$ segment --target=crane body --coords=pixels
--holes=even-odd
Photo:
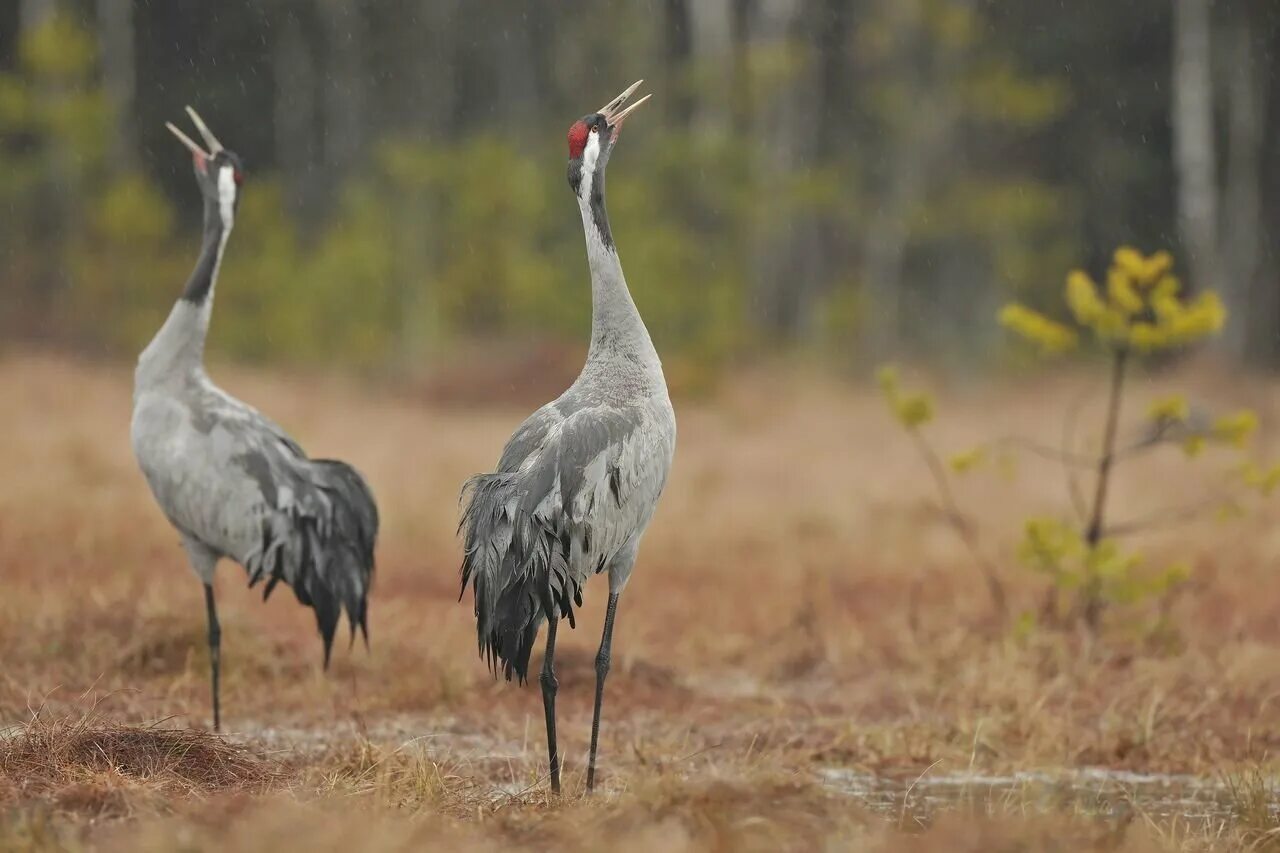
[[[136,368],[131,440],[136,459],[159,506],[177,531],[191,566],[204,587],[210,646],[214,728],[220,728],[220,630],[213,591],[214,569],[223,557],[244,566],[251,586],[264,582],[264,600],[281,581],[292,589],[300,603],[314,609],[327,667],[338,620],[345,611],[353,634],[358,627],[367,640],[367,598],[373,575],[378,513],[373,494],[357,470],[337,460],[312,459],[272,420],[218,388],[204,371],[203,354],[219,267],[232,229],[241,174],[238,157],[221,146],[194,112],[187,109],[210,150],[206,152],[170,124],[170,128],[192,152],[197,181],[204,196],[204,240],[196,267],[165,322],[140,357]]]
[[[598,735],[604,684],[610,663],[613,629],[618,603],[631,575],[642,536],[651,520],[672,463],[676,437],[675,419],[659,357],[627,287],[605,211],[605,170],[624,118],[648,97],[622,109],[638,82],[599,111],[576,122],[569,131],[569,180],[581,210],[592,288],[591,344],[583,371],[566,392],[531,415],[508,440],[495,472],[475,476],[464,486],[462,587],[473,586],[479,650],[494,672],[525,682],[533,645],[544,621],[549,626],[541,676],[552,789],[560,792],[560,765],[556,739],[554,652],[558,621],[566,618],[574,626],[574,607],[582,604],[582,588],[593,573],[608,572],[610,591],[602,639],[596,662],[597,680],[587,781],[588,792],[594,788]]]

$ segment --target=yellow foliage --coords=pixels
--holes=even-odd
[[[894,407],[895,415],[902,424],[908,428],[914,428],[929,422],[933,416],[933,403],[926,395],[912,395],[900,399]]]
[[[1135,323],[1130,330],[1129,341],[1134,348],[1146,352],[1185,345],[1218,333],[1225,322],[1226,310],[1217,294],[1212,291],[1205,291],[1191,301],[1184,303],[1175,296],[1162,294],[1152,297],[1151,306],[1156,318],[1156,323]]]
[[[1242,410],[1234,414],[1221,417],[1214,422],[1212,428],[1213,437],[1219,441],[1238,448],[1243,448],[1256,430],[1258,425],[1257,414],[1250,410]]]
[[[1216,509],[1215,514],[1215,518],[1220,521],[1231,521],[1244,517],[1244,508],[1236,501],[1230,500],[1225,502]]]
[[[1120,246],[1113,254],[1113,268],[1136,280],[1142,277],[1147,267],[1147,259],[1135,248],[1128,246]]]
[[[1144,308],[1144,301],[1137,291],[1132,278],[1115,267],[1108,273],[1108,296],[1111,302],[1128,316],[1140,313]]]
[[[1165,299],[1177,296],[1181,290],[1181,282],[1176,276],[1170,275],[1163,275],[1152,288],[1151,299],[1154,301],[1158,299]]]
[[[1142,563],[1142,556],[1135,552],[1124,553],[1115,541],[1110,539],[1104,539],[1087,552],[1085,559],[1085,566],[1094,576],[1106,581],[1128,578]]]
[[[1092,326],[1107,309],[1099,296],[1096,285],[1088,274],[1081,270],[1075,270],[1068,274],[1066,285],[1066,302],[1077,322],[1086,326]]]
[[[1077,335],[1075,331],[1037,312],[1018,303],[1009,303],[1001,309],[998,318],[1002,325],[1029,341],[1038,345],[1042,353],[1047,355],[1059,353],[1073,349],[1077,341]]]
[[[879,368],[876,373],[876,379],[882,390],[891,411],[896,419],[908,430],[913,430],[933,419],[934,412],[933,402],[925,393],[904,394],[901,390],[896,369],[887,365]]]
[[[1115,251],[1113,264],[1107,272],[1105,293],[1088,273],[1076,269],[1067,275],[1064,299],[1075,321],[1092,332],[1098,339],[1114,347],[1127,347],[1146,353],[1187,345],[1219,332],[1226,320],[1226,310],[1216,292],[1206,291],[1190,300],[1180,299],[1181,283],[1171,272],[1174,259],[1167,251],[1160,251],[1149,257],[1129,246],[1123,246]],[[1044,351],[1051,351],[1041,340],[1038,316],[1007,307],[1001,311],[1000,321],[1029,339],[1041,343]],[[1058,341],[1066,338],[1055,330],[1051,333]]]
[[[1165,280],[1173,266],[1173,257],[1167,250],[1160,250],[1146,260],[1144,272],[1140,279],[1141,284],[1159,284]],[[1176,283],[1177,279],[1171,279]]]
[[[1037,568],[1055,572],[1060,571],[1064,562],[1083,553],[1085,549],[1083,541],[1077,529],[1054,518],[1031,518],[1026,521],[1024,528],[1024,538],[1018,549],[1018,554],[1021,559]]]
[[[952,455],[948,461],[949,467],[958,474],[967,473],[982,463],[985,459],[986,454],[984,448],[980,447],[975,448]]]
[[[1119,271],[1131,280],[1134,285],[1140,288],[1150,288],[1162,280],[1172,267],[1174,258],[1166,251],[1162,250],[1147,258],[1140,251],[1128,246],[1122,246],[1115,251],[1112,270]]]
[[[1199,456],[1206,446],[1206,440],[1204,436],[1200,434],[1192,434],[1183,439],[1181,445],[1185,455],[1189,458],[1193,458]]]
[[[892,397],[898,392],[899,386],[899,377],[896,368],[891,365],[882,365],[877,370],[875,375],[877,383],[887,396]]]
[[[1160,580],[1162,581],[1166,589],[1180,584],[1189,579],[1191,572],[1191,567],[1186,561],[1178,561],[1167,567],[1163,576]]]
[[[1181,395],[1174,395],[1154,401],[1148,408],[1147,412],[1150,419],[1159,423],[1184,423],[1189,415],[1189,407],[1185,398]]]
[[[1253,463],[1248,463],[1242,470],[1243,479],[1246,485],[1257,490],[1264,496],[1269,496],[1280,484],[1280,463],[1264,469]]]

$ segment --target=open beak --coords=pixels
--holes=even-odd
[[[202,172],[208,160],[217,155],[224,148],[197,113],[188,105],[186,111],[210,150],[206,151],[172,123],[166,121],[166,126],[178,139],[182,144],[190,150]]]
[[[619,95],[613,99],[598,111],[605,119],[610,128],[616,130],[620,127],[625,118],[650,98],[651,94],[643,97],[624,109],[623,106],[627,100],[644,81],[638,80]]]

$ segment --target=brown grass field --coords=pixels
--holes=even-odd
[[[0,850],[511,849],[1193,850],[1280,846],[1271,780],[1280,739],[1280,497],[1237,520],[1181,520],[1142,538],[1151,561],[1186,559],[1194,575],[1169,612],[1176,631],[1142,631],[1148,611],[1114,613],[1096,640],[1075,631],[1015,631],[996,624],[977,568],[938,510],[926,471],[870,386],[755,369],[707,400],[676,403],[681,428],[675,470],[620,609],[602,733],[603,793],[589,801],[581,794],[605,581],[589,583],[577,631],[561,634],[558,704],[567,796],[554,803],[547,792],[540,691],[494,681],[477,655],[470,601],[458,603],[457,493],[465,476],[488,468],[529,406],[446,403],[431,391],[225,367],[210,371],[225,388],[267,410],[314,454],[342,456],[364,471],[378,496],[384,520],[371,616],[372,649],[340,647],[325,675],[311,615],[282,590],[264,605],[236,565],[222,564],[218,587],[224,634],[224,736],[210,735],[203,597],[172,530],[152,501],[129,451],[131,368],[12,353],[0,359],[0,721]],[[1223,783],[1230,815],[1203,821],[1151,814],[1137,799],[1108,812],[1011,793],[994,800],[966,796],[925,813],[910,789],[930,774],[1081,768],[1186,774]],[[948,383],[934,437],[947,450],[1012,433],[1057,437],[1066,401],[1093,380],[1084,371],[995,384]],[[959,485],[1019,612],[1036,608],[1044,580],[1016,563],[1013,549],[1025,516],[1062,511],[1062,474],[1054,465],[1023,458],[1015,475],[979,470]],[[1230,462],[1215,452],[1188,463],[1172,449],[1121,471],[1113,498],[1117,521],[1194,501]],[[1128,412],[1174,387],[1214,410],[1251,405],[1264,417],[1257,453],[1267,456],[1280,385],[1194,366],[1138,382]],[[879,811],[828,782],[839,771],[900,782],[894,807]]]

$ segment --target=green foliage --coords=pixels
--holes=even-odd
[[[912,16],[878,5],[840,51],[866,64],[865,84],[849,97],[859,118],[792,111],[796,88],[811,85],[819,54],[800,38],[750,38],[729,67],[721,57],[697,55],[659,80],[658,111],[681,99],[666,121],[638,119],[621,144],[610,177],[610,214],[631,287],[675,385],[710,386],[727,361],[749,349],[771,328],[767,306],[784,304],[796,290],[805,335],[840,352],[875,319],[854,234],[865,232],[891,192],[882,173],[933,118],[924,96],[955,107],[958,121],[941,131],[958,152],[975,132],[1023,140],[1057,120],[1071,100],[1061,79],[1031,72],[993,34],[982,10],[931,0]],[[366,161],[354,164],[323,206],[300,222],[294,192],[269,170],[251,169],[220,283],[211,352],[240,359],[332,363],[374,369],[403,369],[462,337],[552,338],[582,344],[591,310],[579,217],[565,185],[560,134],[471,121],[414,139],[376,138],[396,122],[372,121]],[[136,353],[172,303],[197,254],[197,194],[180,187],[166,200],[153,180],[107,158],[114,121],[103,90],[95,35],[69,15],[56,15],[23,38],[14,72],[0,75],[0,207],[22,213],[0,236],[1,275],[12,285],[0,294],[0,320],[10,327],[124,355]],[[925,291],[952,280],[941,260],[962,254],[972,280],[1025,290],[1049,258],[1075,246],[1063,233],[1069,206],[1062,190],[1021,165],[975,158],[940,172],[900,213],[908,230],[903,287]],[[571,80],[603,63],[636,62],[655,46],[641,37],[620,54],[603,48],[565,59]],[[559,39],[596,45],[595,29],[617,23],[616,13],[566,17]],[[181,150],[146,151],[160,160],[152,175],[181,167]],[[212,68],[198,90],[213,99],[229,84]],[[912,43],[939,50],[944,62],[916,64]],[[641,7],[629,6],[623,18],[639,30],[651,22]],[[843,140],[811,150],[811,135]],[[545,148],[529,149],[533,136],[550,140]],[[947,316],[955,329],[973,318]],[[800,124],[775,124],[794,112]]]
[[[583,341],[591,310],[579,215],[564,179],[562,156],[533,156],[504,137],[478,135],[446,143],[388,141],[346,182],[332,215],[304,235],[288,213],[283,190],[270,175],[254,174],[242,192],[236,227],[222,270],[211,349],[237,358],[384,367],[410,361],[458,336],[525,335]],[[96,48],[91,34],[61,15],[26,38],[18,72],[0,76],[0,139],[23,139],[0,172],[0,205],[29,214],[0,235],[7,276],[23,285],[0,293],[0,317],[30,310],[66,337],[132,355],[160,325],[197,256],[198,233],[176,227],[173,206],[144,176],[107,169],[103,144],[112,120],[94,73]],[[744,340],[743,282],[747,280],[750,144],[738,138],[707,135],[678,139],[635,134],[617,155],[628,162],[610,182],[610,211],[635,297],[675,374],[710,375]],[[179,203],[199,205],[194,188]]]
[[[172,245],[173,213],[165,197],[138,175],[126,175],[104,182],[89,201],[83,230],[74,237],[71,271],[75,284],[66,297],[63,323],[67,330],[76,332],[85,339],[123,349],[153,334],[172,301],[175,281],[181,283],[187,263]]]

